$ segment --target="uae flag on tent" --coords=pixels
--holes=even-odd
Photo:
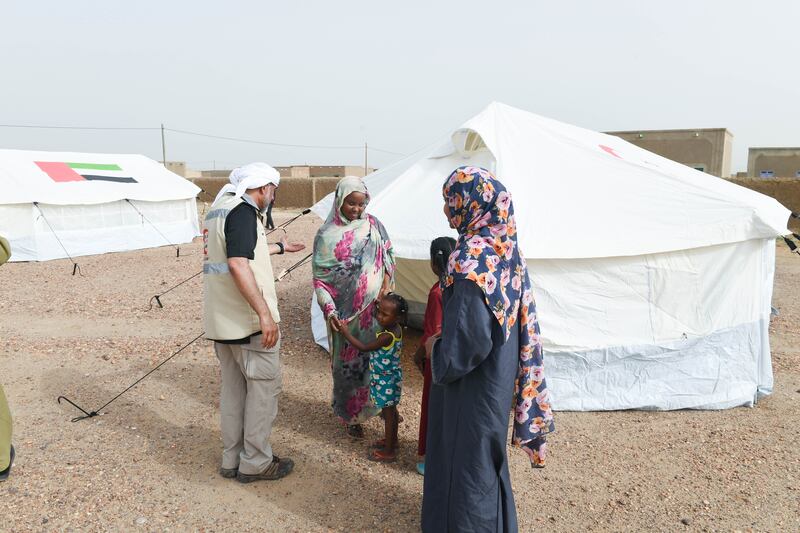
[[[137,183],[137,180],[127,175],[119,165],[115,164],[86,163],[68,162],[40,162],[38,161],[34,163],[55,182],[96,181],[103,181],[117,183]]]

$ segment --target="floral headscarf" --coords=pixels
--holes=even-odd
[[[543,466],[546,452],[545,435],[555,430],[549,395],[544,376],[543,353],[532,288],[524,258],[518,246],[513,206],[510,193],[490,172],[482,168],[466,166],[455,169],[443,186],[443,195],[450,211],[450,220],[459,233],[456,249],[450,257],[444,286],[451,286],[455,280],[464,279],[475,282],[484,293],[486,302],[508,339],[515,324],[519,323],[519,369],[515,384],[515,418],[512,442],[525,450],[534,466]]]
[[[325,223],[319,230],[314,242],[313,263],[314,285],[318,299],[326,318],[333,314],[346,321],[358,315],[376,299],[382,285],[384,272],[394,275],[394,261],[389,238],[381,223],[375,218],[363,212],[358,220],[350,220],[342,215],[341,209],[346,197],[355,191],[365,194],[367,204],[370,198],[368,191],[362,180],[356,177],[345,177],[338,183],[333,204]]]

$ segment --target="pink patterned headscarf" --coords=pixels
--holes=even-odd
[[[358,315],[377,298],[381,288],[385,271],[394,273],[394,259],[389,238],[381,223],[374,217],[363,212],[359,219],[349,220],[342,213],[341,209],[346,197],[355,191],[364,194],[368,204],[370,197],[368,191],[362,180],[356,177],[345,177],[337,185],[333,205],[324,225],[320,228],[314,241],[313,270],[315,291],[326,318],[335,313],[341,319],[347,321]]]

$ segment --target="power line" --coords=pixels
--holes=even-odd
[[[370,145],[368,150],[372,150],[389,154],[394,155],[402,156],[406,156],[408,154],[405,154],[388,150],[383,149],[374,147],[375,146]]]
[[[166,131],[183,134],[210,138],[231,141],[282,147],[318,149],[361,149],[363,146],[325,145],[314,145],[296,144],[280,143],[274,142],[223,136],[169,128],[165,128]],[[369,149],[395,155],[405,155],[400,153],[373,147]]]
[[[361,150],[362,146],[336,145],[316,145],[281,143],[275,142],[217,135],[178,129],[162,127],[105,127],[83,126],[74,126],[8,124],[0,124],[0,127],[5,128],[48,129],[75,130],[100,131],[150,131],[159,130],[186,135],[196,136],[221,140],[290,148],[317,149],[345,149],[350,150],[357,149]],[[372,150],[392,155],[405,156],[405,154],[372,146],[369,147]]]
[[[216,139],[257,144],[284,147],[305,148],[340,149],[361,149],[363,146],[342,146],[320,145],[312,145],[290,144],[256,140],[232,137],[222,136],[169,128],[165,128],[165,130],[170,132]]]
[[[0,127],[9,128],[47,129],[87,130],[156,130],[161,129],[156,127],[103,127],[81,126],[65,126],[43,125],[31,125],[9,124],[0,124]]]

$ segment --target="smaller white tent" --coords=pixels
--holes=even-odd
[[[772,392],[772,372],[768,332],[775,257],[775,237],[785,233],[790,212],[773,199],[636,147],[620,138],[569,125],[495,102],[436,144],[365,178],[372,197],[368,210],[382,221],[391,237],[398,260],[398,291],[410,300],[412,312],[421,312],[434,279],[429,267],[429,245],[432,238],[453,234],[442,214],[441,185],[452,170],[464,164],[492,169],[513,195],[520,243],[530,270],[542,332],[548,380],[555,408],[565,410],[720,408],[754,404],[757,397]],[[318,309],[313,310],[312,324],[317,342],[327,347],[324,322]],[[312,207],[324,219],[333,202],[330,195]]]
[[[147,248],[190,242],[199,232],[195,199],[200,189],[189,181],[167,170],[163,165],[142,155],[0,150],[0,233],[10,241],[12,249],[11,261],[38,261]]]

